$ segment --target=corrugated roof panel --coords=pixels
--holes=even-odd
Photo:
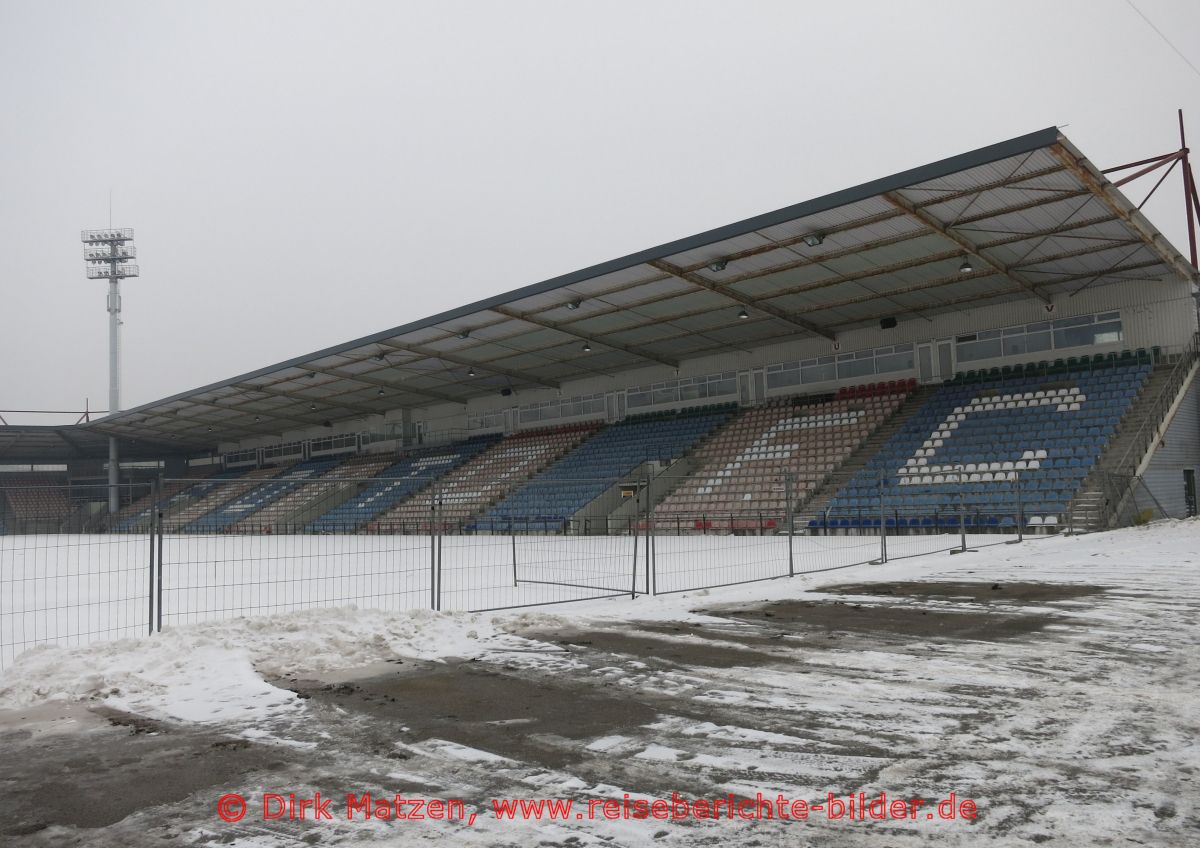
[[[667,262],[680,267],[689,267],[693,265],[703,265],[742,250],[761,247],[770,243],[768,239],[757,233],[752,232],[746,234],[722,240],[712,244],[664,257]]]

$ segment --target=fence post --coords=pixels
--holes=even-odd
[[[879,492],[880,510],[879,514],[880,522],[880,558],[879,563],[884,564],[888,562],[886,523],[886,504],[885,493],[886,479],[883,471],[881,470],[879,475],[878,488]]]
[[[152,520],[155,526],[157,538],[157,607],[156,631],[161,633],[163,613],[163,511],[162,496],[163,490],[161,474],[158,481],[158,491],[154,498],[152,513]]]
[[[436,553],[436,543],[433,525],[435,517],[435,494],[432,486],[430,490],[429,501],[430,518],[429,522],[430,538],[430,573],[431,609],[437,611],[438,601],[438,589],[436,583],[437,576]]]
[[[516,534],[514,529],[511,536],[512,551],[513,584],[515,588],[518,584],[518,570],[517,551]]]
[[[152,509],[149,523],[148,534],[149,559],[148,566],[148,615],[147,626],[149,635],[154,634],[155,616],[155,524],[154,515],[156,510]],[[157,506],[157,480],[151,480],[151,503]]]
[[[651,486],[652,486],[652,479],[647,477],[645,489],[646,497],[647,530],[648,534],[647,541],[648,566],[647,573],[647,592],[652,596],[657,595],[656,556],[656,544],[657,536],[654,521],[655,520]]]
[[[636,599],[636,590],[637,584],[636,577],[638,553],[638,529],[636,521],[627,520],[627,526],[631,532],[634,541],[633,548],[632,570],[631,583],[631,599]]]
[[[961,552],[967,552],[966,531],[965,519],[966,515],[965,491],[961,483],[961,479],[962,475],[959,471],[958,476],[960,481],[959,490],[959,516]]]
[[[788,571],[789,577],[795,577],[794,548],[794,525],[793,502],[794,492],[793,475],[789,472],[785,477],[785,505],[788,540]]]
[[[436,562],[437,596],[436,610],[440,611],[442,607],[442,563],[443,529],[440,523],[441,519],[441,496],[435,484],[435,519],[434,530],[436,541]]]
[[[1016,505],[1017,537],[1017,542],[1023,542],[1024,521],[1023,508],[1023,503],[1021,489],[1021,478],[1019,472],[1014,472],[1014,486]]]

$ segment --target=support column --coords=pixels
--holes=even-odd
[[[109,416],[113,415],[120,410],[120,319],[121,303],[118,279],[114,277],[110,281],[108,300],[109,330]],[[108,483],[108,513],[115,515],[120,509],[119,484],[119,451],[116,436],[109,437]],[[115,255],[116,249],[114,245],[113,250]]]

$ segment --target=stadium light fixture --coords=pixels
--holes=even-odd
[[[958,271],[962,274],[967,274],[973,272],[974,269],[969,259],[964,259],[963,263],[960,266]]]
[[[821,245],[824,240],[824,236],[820,233],[810,233],[803,238],[805,244],[810,247],[815,247]]]
[[[461,340],[466,340],[469,336],[469,330],[465,330],[457,333],[457,338]]]
[[[728,262],[726,259],[719,259],[712,262],[708,265],[708,270],[715,272],[719,272],[726,269]]]
[[[577,300],[574,300],[566,304],[567,309],[572,311],[580,309],[581,301]]]
[[[110,228],[104,229],[82,230],[81,237],[87,279],[106,279],[109,284],[107,307],[109,318],[109,415],[120,412],[120,345],[121,309],[120,280],[140,276],[140,267],[130,261],[136,258],[136,249],[133,243],[134,231],[130,228]],[[111,515],[119,511],[119,456],[116,436],[109,436],[108,505]]]
[[[738,314],[737,318],[744,320],[749,318],[750,316],[746,308],[743,307]]]
[[[385,391],[383,388],[379,388],[377,392],[378,397],[379,396],[383,396],[385,395]]]
[[[475,369],[473,367],[469,367],[468,372],[468,376],[471,377],[475,377],[476,375]]]
[[[583,348],[582,348],[584,352],[591,352],[592,349],[590,343],[585,341]]]

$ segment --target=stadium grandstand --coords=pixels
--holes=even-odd
[[[1114,526],[1142,513],[1177,516],[1195,514],[1195,473],[1200,464],[1200,410],[1195,387],[1197,270],[1060,131],[1050,128],[761,215],[74,426],[0,428],[0,533],[133,530],[147,522],[157,502],[168,532],[184,534],[396,534],[425,532],[589,534],[636,531],[647,514],[683,533],[931,533],[947,527],[1041,532]],[[104,463],[110,435],[121,443],[121,510],[107,513]]]

